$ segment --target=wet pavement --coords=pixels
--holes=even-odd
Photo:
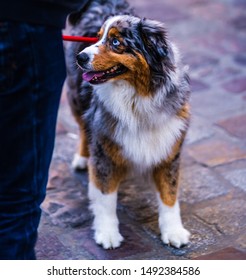
[[[246,111],[246,2],[242,0],[174,0],[170,1],[158,0],[134,0],[132,5],[139,15],[165,22],[172,40],[176,42],[182,53],[185,62],[190,65],[190,71],[192,91],[191,103],[192,109],[192,121],[182,154],[180,189],[181,210],[185,227],[192,233],[191,240],[188,246],[178,249],[163,245],[160,239],[155,194],[140,178],[128,179],[119,190],[118,213],[121,231],[126,240],[118,250],[104,250],[95,244],[91,228],[92,216],[88,209],[87,186],[87,172],[74,172],[71,167],[71,162],[78,143],[78,129],[67,104],[66,96],[62,96],[57,128],[56,146],[51,167],[46,199],[42,206],[43,214],[39,230],[39,238],[36,248],[38,259],[180,259],[246,259]]]

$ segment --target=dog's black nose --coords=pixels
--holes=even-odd
[[[83,52],[82,52],[78,54],[76,58],[77,58],[77,61],[80,66],[82,66],[86,64],[89,60],[89,57],[87,53]]]

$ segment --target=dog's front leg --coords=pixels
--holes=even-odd
[[[89,190],[90,208],[94,215],[93,227],[94,231],[94,238],[97,244],[102,245],[103,249],[108,249],[115,248],[119,247],[123,239],[119,231],[119,223],[116,212],[117,208],[117,193],[118,187],[125,173],[124,168],[118,167],[112,164],[108,163],[109,165],[104,169],[101,164],[99,169],[96,165],[89,164],[89,175],[90,179],[89,186]]]
[[[117,191],[107,194],[103,194],[91,181],[89,184],[89,189],[90,207],[94,215],[93,228],[95,232],[94,234],[94,238],[97,244],[102,245],[104,249],[108,249],[115,248],[119,247],[123,239],[123,238],[119,232],[119,223],[116,212],[117,198]]]
[[[159,210],[159,225],[161,233],[161,237],[164,244],[169,244],[179,249],[182,245],[186,245],[189,241],[190,234],[183,226],[181,219],[179,204],[177,196],[178,188],[178,175],[179,161],[177,156],[176,159],[171,162],[164,162],[154,170],[154,180],[158,191],[157,195]]]
[[[169,244],[177,248],[179,248],[184,245],[186,245],[189,241],[190,233],[183,227],[180,214],[179,203],[177,199],[175,203],[173,206],[171,206],[165,205],[160,197],[161,196],[158,196],[159,208],[159,225],[161,233],[161,237],[164,244]]]

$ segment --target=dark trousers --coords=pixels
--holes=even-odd
[[[65,70],[61,31],[57,28],[10,22],[0,22],[0,259],[35,259],[34,249],[37,237],[37,230],[41,214],[40,205],[45,198],[46,186],[48,175],[48,171],[52,155],[54,144],[56,120],[62,85],[65,77]]]

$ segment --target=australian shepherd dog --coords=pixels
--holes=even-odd
[[[181,148],[188,128],[190,115],[188,101],[190,93],[187,71],[187,67],[182,65],[179,53],[174,44],[169,41],[165,26],[160,22],[128,15],[116,15],[108,18],[101,28],[98,34],[98,42],[80,51],[77,56],[77,63],[82,71],[83,85],[80,89],[81,109],[81,114],[76,116],[80,127],[81,137],[80,150],[73,162],[74,168],[89,168],[89,189],[90,207],[94,216],[93,227],[95,241],[106,249],[119,247],[123,240],[122,236],[119,231],[119,223],[116,212],[118,187],[130,172],[136,172],[147,176],[155,187],[159,212],[159,224],[162,242],[178,248],[188,243],[190,234],[182,225],[178,197],[178,179]]]

